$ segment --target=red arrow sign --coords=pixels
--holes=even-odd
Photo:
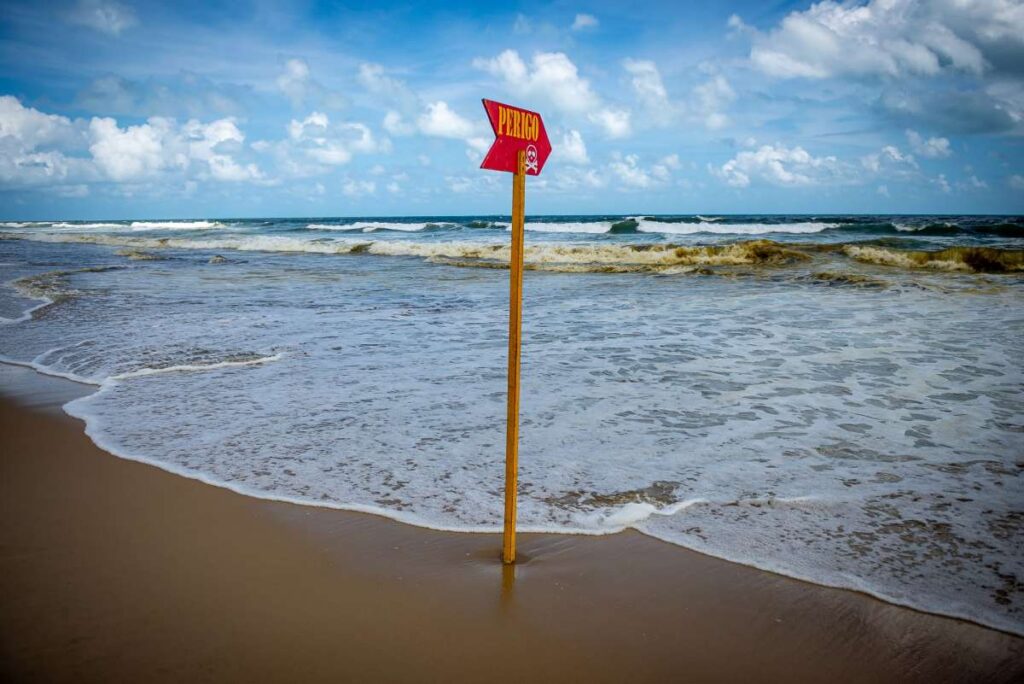
[[[534,112],[485,99],[483,103],[496,138],[482,163],[480,168],[516,173],[517,153],[523,149],[526,154],[526,175],[539,175],[552,149],[550,142],[540,115]]]

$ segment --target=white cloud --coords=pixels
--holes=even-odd
[[[239,164],[228,151],[240,151],[245,138],[233,119],[225,118],[204,125],[196,120],[190,120],[182,128],[181,133],[188,146],[190,159],[207,163],[212,177],[217,180],[226,181],[244,181],[261,179],[264,175],[254,163]]]
[[[376,184],[372,181],[348,180],[342,184],[342,193],[349,197],[357,198],[369,195],[375,194],[376,190]]]
[[[1024,191],[1024,175],[1015,174],[1007,177],[1007,183],[1011,188]]]
[[[292,101],[294,106],[298,107],[302,105],[308,94],[311,83],[310,69],[307,63],[302,59],[294,58],[286,61],[283,71],[276,80],[277,87]]]
[[[728,117],[721,111],[733,102],[736,98],[736,94],[724,76],[716,75],[708,81],[694,88],[693,112],[703,120],[704,125],[711,130],[722,128],[728,124]]]
[[[466,139],[474,135],[474,127],[472,123],[452,110],[445,101],[438,101],[427,104],[424,113],[418,118],[418,125],[421,132],[427,135],[449,138]]]
[[[720,129],[728,124],[729,120],[724,110],[735,101],[736,95],[727,79],[719,74],[713,75],[709,80],[694,87],[690,98],[684,103],[677,103],[670,98],[657,65],[651,60],[638,60],[627,58],[623,63],[625,70],[630,74],[633,91],[644,107],[652,121],[659,125],[671,124],[684,114],[688,120],[700,123],[710,130]]]
[[[946,177],[945,174],[939,174],[939,176],[931,181],[933,184],[937,185],[942,192],[947,194],[951,192],[951,186]]]
[[[1003,60],[1012,64],[1024,46],[1024,11],[1015,0],[872,0],[866,4],[825,0],[804,11],[795,11],[786,16],[778,26],[766,33],[760,33],[744,24],[739,17],[730,17],[729,28],[754,36],[750,59],[755,67],[772,76],[822,78],[845,74],[895,77],[909,75],[933,76],[946,71],[980,74],[992,68],[993,62]]]
[[[122,127],[112,118],[96,118],[74,121],[24,107],[15,97],[0,97],[0,181],[7,185],[54,185],[56,192],[68,197],[85,196],[81,188],[86,183],[109,180],[121,183],[139,183],[172,174],[223,181],[255,181],[263,178],[256,164],[239,162],[236,157],[243,152],[244,136],[233,119],[226,118],[204,123],[192,119],[181,125],[171,118],[152,117],[142,124]]]
[[[520,96],[542,98],[550,102],[558,109],[569,114],[584,115],[593,123],[602,127],[609,137],[623,137],[630,133],[629,111],[606,106],[593,90],[588,80],[580,76],[577,67],[564,53],[558,52],[547,53],[539,52],[534,55],[529,66],[523,60],[517,51],[508,49],[491,59],[476,58],[472,63],[475,67],[502,79],[508,89]]]
[[[279,90],[288,97],[295,108],[299,108],[310,102],[319,103],[324,106],[335,109],[340,108],[344,105],[343,99],[339,94],[329,90],[316,80],[312,78],[310,66],[304,59],[292,58],[286,61],[282,70],[275,82]]]
[[[948,139],[943,137],[933,137],[926,140],[916,131],[908,129],[906,133],[909,143],[914,152],[926,158],[939,158],[951,156],[950,144]]]
[[[867,155],[861,158],[862,167],[874,173],[880,172],[884,166],[888,166],[904,164],[917,169],[917,163],[913,156],[902,152],[897,147],[891,146],[884,146],[879,152]]]
[[[642,167],[638,155],[634,154],[624,155],[613,153],[612,160],[608,165],[610,172],[617,177],[624,187],[638,189],[647,189],[664,184],[671,180],[671,173],[681,167],[678,155],[674,154],[663,157],[649,168]]]
[[[90,122],[89,129],[92,142],[89,149],[98,166],[107,176],[116,181],[137,180],[152,176],[165,169],[176,167],[183,169],[187,167],[188,159],[182,150],[176,154],[169,148],[175,134],[173,120],[154,116],[146,123],[121,129],[113,118],[95,118]],[[168,145],[165,149],[165,139]]]
[[[373,93],[395,97],[405,97],[409,91],[403,82],[385,75],[384,67],[378,64],[370,63],[364,63],[359,66],[358,80],[366,89]]]
[[[417,95],[401,80],[388,75],[384,67],[374,63],[362,63],[359,68],[357,76],[358,82],[370,93],[383,102],[399,116],[413,116],[420,107],[420,101]]]
[[[681,164],[677,154],[672,154],[664,157],[657,163],[651,167],[651,175],[659,180],[666,181],[670,178],[672,171],[680,169]]]
[[[585,29],[596,28],[599,24],[598,19],[590,14],[580,13],[575,16],[572,26],[571,24],[571,30],[576,31],[580,31]]]
[[[620,180],[624,185],[635,188],[648,188],[652,183],[651,177],[644,169],[640,168],[638,155],[631,154],[623,157],[619,157],[615,159],[609,164],[609,168]]]
[[[469,151],[480,154],[485,154],[490,148],[493,142],[493,140],[483,137],[472,137],[465,140],[466,143],[469,148]]]
[[[205,125],[193,119],[179,127],[174,120],[161,117],[152,117],[145,123],[121,129],[113,118],[93,118],[89,123],[90,151],[99,170],[112,180],[122,182],[134,182],[150,179],[164,172],[186,172],[193,169],[198,175],[222,181],[248,181],[262,179],[262,173],[255,164],[239,164],[229,151],[240,151],[244,136],[232,119],[221,119]]]
[[[401,136],[410,135],[416,132],[416,127],[412,124],[405,121],[400,113],[393,110],[389,110],[382,121],[382,125],[387,132],[395,136]]]
[[[18,99],[11,95],[0,96],[0,139],[9,137],[28,149],[34,149],[42,145],[65,142],[74,136],[73,124],[68,118],[57,115],[47,114],[33,108],[24,107]]]
[[[424,111],[417,120],[418,129],[423,135],[462,140],[467,146],[466,155],[472,160],[478,160],[479,155],[486,153],[491,144],[491,140],[478,134],[481,128],[452,110],[444,100],[427,104]]]
[[[137,20],[134,12],[131,8],[109,0],[80,0],[77,4],[67,15],[67,19],[72,23],[87,27],[110,35],[117,36],[123,31],[137,24]]]
[[[509,49],[492,59],[474,59],[474,66],[502,79],[510,89],[522,95],[540,95],[548,97],[560,109],[571,112],[584,112],[598,106],[599,100],[587,80],[579,76],[577,66],[563,53],[536,53],[532,60],[532,69],[526,65],[517,51]]]
[[[638,60],[627,58],[622,64],[631,77],[631,83],[634,91],[642,103],[655,114],[667,115],[674,107],[669,101],[667,92],[656,64],[649,60]]]
[[[472,179],[465,177],[446,177],[445,181],[452,192],[459,193],[463,193],[467,192],[473,188],[473,183]]]
[[[368,154],[389,151],[390,143],[386,140],[377,140],[368,126],[358,122],[340,122],[332,124],[328,115],[322,112],[315,111],[302,120],[291,120],[287,127],[288,140],[278,143],[276,150],[284,159],[287,170],[294,175],[306,175],[320,172],[315,165],[336,166],[347,164],[356,153]],[[301,162],[303,157],[315,163],[312,167]]]
[[[756,150],[746,150],[739,153],[720,167],[712,167],[712,172],[731,186],[740,188],[749,186],[753,180],[761,180],[778,186],[805,186],[818,184],[841,176],[842,167],[834,156],[814,157],[801,147],[787,148],[783,146],[763,145]]]
[[[563,135],[561,143],[557,148],[557,154],[559,159],[570,164],[574,164],[585,165],[589,163],[589,159],[586,147],[583,139],[579,131],[574,129],[568,131]]]
[[[609,138],[620,138],[627,137],[631,132],[631,116],[629,110],[619,109],[612,109],[602,109],[590,115],[589,118],[592,122],[602,127]]]
[[[966,180],[958,184],[958,188],[968,190],[977,190],[988,189],[988,183],[980,179],[975,175],[971,174]]]
[[[890,192],[887,186],[883,184],[876,187],[877,193],[882,196],[888,198],[890,197]]]
[[[573,191],[581,188],[588,189],[599,189],[607,186],[607,178],[595,169],[589,169],[576,166],[574,167],[562,167],[550,178],[553,187],[560,191]]]

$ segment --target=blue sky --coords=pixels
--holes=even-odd
[[[510,176],[477,168],[492,137],[479,99],[494,98],[541,112],[555,148],[542,177],[529,179],[528,213],[1024,213],[1024,4],[1020,0],[700,3],[633,4],[592,2],[412,3],[145,2],[79,0],[63,3],[5,2],[0,25],[0,219],[478,214],[509,212]]]

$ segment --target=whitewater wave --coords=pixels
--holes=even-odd
[[[307,229],[314,230],[353,232],[397,231],[404,232],[419,232],[440,224],[425,222],[419,223],[387,222],[372,221],[368,222],[356,222],[348,224],[334,224],[312,223],[307,225]]]
[[[569,243],[537,242],[525,245],[526,268],[570,272],[678,272],[687,272],[690,267],[785,265],[808,261],[823,253],[846,256],[858,262],[909,269],[977,273],[1007,273],[1024,271],[1024,250],[983,247],[956,247],[934,252],[894,249],[866,244],[824,245],[789,244],[760,239],[721,245],[683,246],[667,243],[632,244],[619,242]],[[345,237],[316,238],[275,235],[234,235],[218,238],[174,237],[148,238],[117,234],[31,234],[30,240],[48,242],[78,242],[144,249],[177,248],[183,249],[348,254],[422,258],[454,265],[504,269],[511,257],[508,242],[383,240],[365,241]]]
[[[842,224],[813,222],[769,224],[763,223],[731,224],[721,224],[705,221],[698,223],[670,223],[640,220],[637,227],[638,232],[673,234],[689,234],[704,233],[742,235],[758,235],[774,233],[806,234],[817,233],[840,227]]]
[[[122,380],[166,373],[207,371],[228,368],[252,366],[278,361],[283,357],[283,352],[267,356],[248,355],[244,358],[232,359],[207,363],[178,364],[161,367],[146,367],[110,376],[109,380]]]
[[[139,231],[169,229],[176,230],[210,229],[224,227],[224,224],[217,221],[199,220],[197,221],[134,221],[129,226],[131,230]]]
[[[868,245],[845,245],[842,249],[846,255],[860,262],[910,269],[925,269],[941,271],[956,271],[980,273],[1003,273],[1024,271],[1024,250],[1015,250],[984,247],[955,247],[937,251],[897,250]]]

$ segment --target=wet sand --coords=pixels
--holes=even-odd
[[[499,562],[500,536],[444,533],[407,526],[377,517],[252,499],[106,454],[87,440],[80,422],[60,413],[59,404],[90,389],[5,366],[0,374],[0,552],[0,679],[7,681],[653,681],[895,681],[899,682],[1024,681],[1024,639],[963,622],[897,607],[854,592],[821,587],[708,557],[634,533],[600,537],[522,534],[514,578]]]

